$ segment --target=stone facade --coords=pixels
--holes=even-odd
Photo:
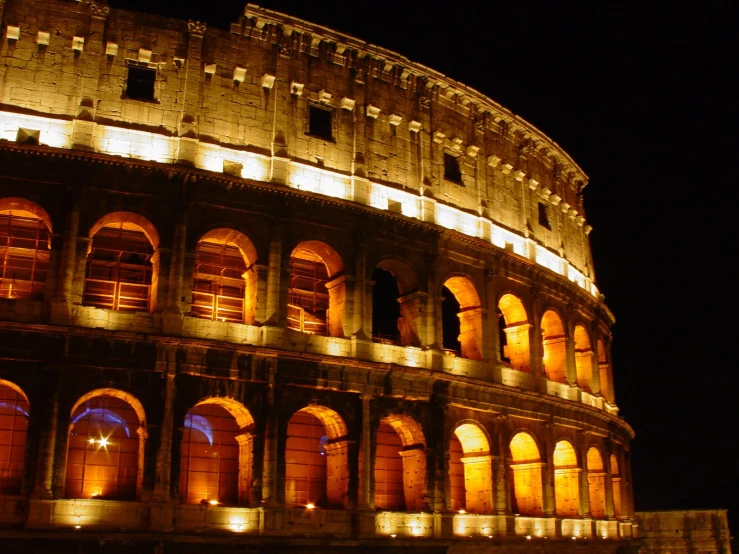
[[[728,524],[727,510],[674,510],[666,511],[636,512],[636,518],[639,528],[639,535],[643,542],[643,546],[639,551],[644,554],[704,554],[731,554],[731,537]]]
[[[475,552],[495,547],[506,552],[629,552],[634,536],[630,460],[631,428],[616,414],[610,349],[612,317],[595,285],[581,193],[588,179],[566,153],[534,127],[474,90],[387,50],[250,4],[229,31],[109,8],[94,2],[0,0],[0,210],[4,272],[0,281],[0,392],[14,405],[12,439],[0,439],[10,458],[0,508],[0,535],[12,551],[33,551],[55,540],[54,549],[74,551],[101,546],[101,551],[184,552],[199,548],[293,551],[393,548]],[[233,482],[215,479],[216,494],[192,489],[194,418],[220,417],[232,427]],[[379,274],[388,274],[397,287],[388,304],[399,311],[387,337],[378,331],[386,307],[379,295]],[[126,432],[117,439],[88,432],[92,450],[78,445],[82,426],[97,412],[97,424]],[[117,474],[92,461],[101,452],[117,456]],[[13,482],[12,461],[19,455],[24,471]],[[82,493],[72,493],[77,468]]]

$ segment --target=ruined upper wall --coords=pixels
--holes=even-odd
[[[588,179],[563,150],[534,127],[476,91],[397,54],[334,31],[249,4],[228,32],[199,24],[119,10],[89,1],[49,0],[6,0],[2,12],[3,39],[0,49],[0,109],[74,121],[73,127],[55,144],[166,162],[185,163],[217,171],[229,171],[228,160],[254,159],[266,169],[240,175],[300,187],[294,170],[280,169],[284,160],[336,174],[350,190],[344,197],[383,209],[393,209],[392,190],[407,194],[416,208],[396,207],[406,215],[432,221],[491,241],[551,268],[596,294],[581,193]],[[126,98],[130,67],[155,69],[154,97],[150,102]],[[310,105],[331,112],[332,140],[311,135],[309,124]],[[460,208],[472,224],[440,222],[445,205]],[[460,183],[444,177],[444,154],[454,156],[462,173]],[[139,146],[127,150],[120,143],[135,141],[130,136],[111,138],[114,128],[136,129]],[[488,221],[517,236],[512,238],[484,230]],[[158,153],[157,138],[166,139],[165,154]]]

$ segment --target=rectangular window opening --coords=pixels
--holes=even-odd
[[[329,141],[333,141],[332,116],[332,110],[312,105],[309,108],[309,127],[308,134]]]
[[[540,225],[547,229],[551,229],[549,220],[548,215],[547,205],[539,201],[538,206],[538,221]]]
[[[155,97],[156,70],[145,67],[128,66],[128,71],[125,94],[126,98],[139,100],[154,101]]]
[[[462,183],[462,174],[461,172],[458,158],[448,153],[444,153],[444,179],[460,184]]]

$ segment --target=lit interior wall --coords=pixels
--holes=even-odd
[[[425,449],[425,438],[418,423],[405,413],[388,416],[381,421],[378,429],[375,456],[375,503],[377,508],[396,509],[408,511],[419,511],[424,507],[427,482],[427,465]],[[385,458],[381,462],[387,470],[378,474],[377,467],[379,454]],[[398,482],[397,459],[401,459],[402,480]],[[398,497],[398,488],[402,485],[403,504]],[[393,433],[399,437],[401,445],[399,449]],[[385,498],[378,497],[378,491],[385,491]],[[385,483],[381,483],[378,488],[378,478],[385,479]],[[393,504],[386,506],[381,503]]]
[[[477,425],[470,423],[465,423],[456,428],[450,444],[450,479],[452,486],[452,509],[457,511],[461,509],[473,514],[492,514],[493,492],[492,470],[489,443],[486,436]],[[457,483],[460,479],[457,475],[461,468],[461,492]],[[455,491],[458,507],[454,507]],[[457,454],[457,448],[461,449],[461,453]]]
[[[127,394],[109,389],[102,389],[99,393],[95,392],[78,402],[72,411],[68,445],[65,481],[65,496],[69,498],[89,498],[135,500],[138,492],[143,459],[143,443],[146,437],[140,404]],[[134,400],[138,406],[131,405]]]
[[[21,493],[21,486],[25,468],[24,463],[25,450],[27,441],[27,430],[30,407],[27,398],[20,388],[14,384],[0,379],[0,494],[15,495]]]
[[[50,237],[51,221],[45,211],[30,201],[17,198],[0,198],[0,298],[43,300],[48,268],[51,243]]]
[[[465,277],[455,276],[446,280],[444,284],[453,294],[460,306],[460,311],[457,315],[460,322],[460,329],[459,340],[461,347],[461,357],[478,360],[483,359],[482,328],[482,312],[479,295],[471,281]]]
[[[316,506],[339,508],[346,508],[348,484],[348,445],[346,437],[347,429],[341,417],[332,410],[322,406],[312,405],[296,412],[288,423],[285,457],[286,464],[285,485],[285,500],[287,505],[296,506],[312,504]]]
[[[590,340],[586,329],[581,325],[576,325],[574,333],[576,370],[577,380],[577,385],[587,392],[592,392],[592,352]]]
[[[529,332],[530,326],[524,306],[520,299],[511,294],[505,294],[500,298],[498,306],[503,316],[505,325],[503,329],[506,343],[503,347],[503,353],[510,361],[511,366],[522,371],[530,372],[530,347]]]
[[[600,393],[605,399],[612,403],[615,401],[610,374],[610,366],[608,362],[606,348],[603,339],[598,339],[597,344],[598,362],[598,366],[600,381]]]
[[[512,476],[511,483],[513,488],[511,498],[513,512],[523,516],[541,516],[543,512],[543,492],[542,465],[539,450],[533,438],[528,433],[520,432],[513,437],[510,443],[510,469]]]
[[[241,469],[250,473],[250,467],[240,468],[240,447],[237,437],[241,432],[234,416],[221,406],[214,404],[200,404],[189,410],[185,418],[183,438],[181,448],[180,501],[187,503],[199,503],[203,500],[214,501],[229,505],[239,504],[239,474]]]
[[[395,278],[398,288],[399,296],[397,300],[400,306],[400,317],[398,321],[399,341],[401,346],[421,346],[420,338],[422,326],[423,303],[419,294],[415,294],[418,290],[418,284],[416,274],[406,262],[396,259],[385,259],[378,262],[377,267],[388,272]]]
[[[565,440],[557,442],[553,457],[555,480],[555,504],[557,516],[565,518],[580,517],[580,504],[579,483],[581,470],[578,466],[576,454],[572,444]]]
[[[125,212],[117,212],[106,216],[94,225],[89,234],[91,241],[88,254],[83,296],[83,304],[103,308],[125,311],[147,311],[155,309],[153,300],[156,294],[158,271],[158,256],[154,255],[160,243],[152,224],[139,215]]]
[[[547,310],[542,317],[541,326],[543,341],[543,363],[545,373],[549,380],[565,384],[567,383],[566,355],[566,338],[563,324],[558,314],[552,310]]]
[[[606,498],[605,494],[606,480],[606,475],[602,457],[599,451],[596,447],[592,447],[588,450],[587,457],[588,483],[591,515],[594,518],[602,518],[606,517]]]
[[[377,509],[403,510],[405,506],[403,482],[403,460],[399,453],[403,446],[402,440],[396,431],[386,422],[381,422],[376,435],[376,449],[374,469],[375,489],[375,505]]]
[[[622,489],[621,491],[622,479],[619,470],[618,462],[616,457],[613,453],[610,457],[610,461],[613,493],[614,511],[615,517],[620,518],[622,515]]]

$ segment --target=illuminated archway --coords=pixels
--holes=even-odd
[[[341,337],[344,333],[344,310],[346,299],[346,283],[343,275],[344,265],[339,255],[328,245],[320,241],[310,240],[299,243],[292,252],[290,259],[290,275],[288,309],[288,328],[308,333]]]
[[[592,377],[593,373],[592,362],[592,350],[589,336],[583,325],[577,325],[574,331],[575,353],[577,385],[587,392],[592,392]]]
[[[25,452],[27,440],[27,431],[30,408],[28,399],[21,389],[13,383],[0,379],[0,494],[13,495],[20,495],[25,466]]]
[[[600,381],[600,393],[609,402],[613,403],[614,399],[610,373],[610,365],[608,361],[606,347],[603,339],[599,338],[597,342],[598,368]]]
[[[555,504],[557,516],[568,518],[579,517],[580,511],[580,486],[579,482],[581,470],[578,466],[576,453],[571,443],[566,440],[560,440],[556,445],[553,456],[555,479]]]
[[[51,220],[47,212],[34,203],[23,198],[1,198],[0,203],[0,298],[27,299],[42,300],[47,277],[51,242],[50,238],[51,228]]]
[[[373,304],[372,308],[373,322],[373,338],[381,340],[387,335],[392,340],[396,340],[402,346],[421,346],[420,333],[423,308],[422,298],[418,291],[417,279],[414,270],[405,262],[395,258],[389,258],[379,261],[373,273]],[[394,315],[395,322],[392,317],[387,317],[389,313]]]
[[[450,492],[450,506],[453,511],[463,510],[470,513],[483,514],[492,513],[492,472],[489,442],[481,428],[476,423],[463,423],[456,428],[450,441],[449,460]]]
[[[531,326],[528,321],[526,311],[520,299],[512,294],[503,294],[498,303],[498,307],[502,315],[501,336],[501,356],[503,360],[507,360],[513,368],[526,372],[530,371],[530,349],[529,330]]]
[[[511,496],[512,509],[514,513],[523,516],[541,516],[543,512],[543,495],[542,464],[539,450],[532,436],[525,432],[519,432],[512,439],[509,445],[509,453],[511,477],[510,482],[512,487]]]
[[[453,276],[446,280],[443,286],[450,291],[459,306],[459,311],[455,314],[459,320],[459,332],[458,339],[462,357],[477,360],[482,359],[482,312],[479,296],[473,284],[468,278],[460,276]]]
[[[561,319],[555,311],[551,310],[547,310],[544,314],[541,321],[541,328],[543,340],[543,358],[544,370],[549,380],[567,384],[566,355],[566,337],[564,327]]]
[[[619,470],[619,465],[615,454],[611,454],[610,461],[613,493],[614,511],[615,518],[620,518],[622,514],[622,498],[621,485],[622,479]]]
[[[420,511],[425,504],[426,477],[426,468],[425,439],[422,431],[416,420],[405,414],[393,414],[382,419],[377,430],[374,470],[375,490],[375,506],[379,509],[414,511]]]
[[[334,508],[346,508],[348,485],[348,455],[347,428],[342,418],[335,411],[323,406],[311,405],[294,413],[288,422],[285,455],[285,501],[288,506],[303,506],[310,505]]]
[[[186,503],[200,503],[204,500],[233,505],[248,505],[250,496],[253,455],[253,418],[242,404],[232,399],[219,397],[203,400],[187,412],[184,423],[184,429],[181,452],[180,491],[182,501]]]
[[[605,487],[606,475],[602,457],[600,451],[595,447],[591,447],[588,451],[587,456],[588,486],[589,490],[590,510],[592,518],[606,518],[606,504]]]
[[[143,407],[137,399],[128,393],[115,389],[97,389],[86,394],[79,399],[71,411],[65,481],[65,496],[69,498],[89,498],[135,500],[140,492],[145,441],[147,437]]]
[[[104,216],[94,224],[89,233],[91,240],[89,248],[82,304],[102,308],[124,311],[149,311],[154,309],[158,275],[158,256],[155,252],[159,246],[159,237],[153,225],[140,215],[127,212],[116,212]]]
[[[199,241],[196,248],[196,261],[193,279],[192,313],[197,317],[214,320],[253,323],[255,318],[257,282],[257,273],[252,269],[256,258],[256,250],[253,244],[245,235],[231,229],[220,228],[209,231]]]

